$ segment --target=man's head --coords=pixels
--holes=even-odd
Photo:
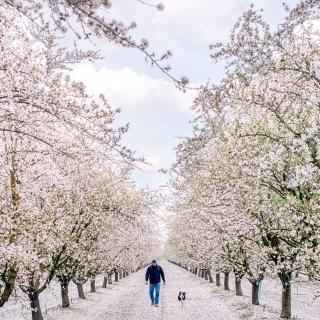
[[[156,259],[153,259],[152,261],[152,265],[155,266],[157,265],[157,263]]]

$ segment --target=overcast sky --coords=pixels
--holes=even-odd
[[[189,122],[194,117],[190,109],[195,92],[182,93],[157,69],[144,62],[143,54],[133,49],[126,49],[109,44],[105,41],[96,41],[96,49],[100,50],[105,58],[95,63],[85,63],[77,66],[73,72],[74,79],[84,81],[90,92],[94,94],[102,92],[106,95],[113,106],[120,107],[122,111],[117,121],[118,124],[130,123],[130,130],[123,139],[123,143],[147,159],[152,165],[136,171],[134,177],[139,187],[157,187],[167,183],[168,177],[158,172],[160,168],[168,169],[175,158],[174,148],[179,142],[180,137],[191,135],[191,126]],[[155,52],[161,53],[168,49],[173,52],[173,56],[170,60],[170,64],[173,68],[172,72],[176,77],[187,76],[193,84],[200,84],[209,81],[216,82],[223,77],[223,66],[215,66],[210,59],[209,44],[219,41],[226,41],[232,27],[239,15],[249,7],[250,3],[254,3],[255,7],[264,9],[263,16],[274,27],[281,22],[285,14],[282,5],[283,0],[162,0],[166,10],[161,11],[145,6],[134,0],[113,0],[112,16],[119,20],[129,23],[133,21],[137,23],[138,27],[134,33],[135,39],[148,38],[151,47]],[[297,0],[288,0],[287,3],[292,6],[298,2]],[[146,0],[150,3],[156,4],[160,1]]]

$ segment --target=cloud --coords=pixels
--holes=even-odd
[[[132,68],[128,67],[118,70],[111,69],[104,67],[97,69],[93,63],[87,62],[76,66],[71,74],[73,79],[84,82],[90,94],[96,95],[103,93],[114,107],[119,107],[125,112],[129,110],[133,111],[139,109],[148,108],[151,104],[155,104],[162,108],[163,110],[167,108],[190,112],[190,107],[192,103],[195,93],[191,91],[184,93],[178,90],[173,83],[167,80],[153,78],[149,76],[135,72]]]
[[[75,80],[84,82],[90,95],[96,95],[104,93],[112,107],[120,107],[122,111],[118,116],[115,122],[115,126],[122,125],[129,122],[130,126],[129,130],[122,139],[123,144],[135,151],[137,156],[143,156],[148,164],[137,164],[138,168],[135,172],[134,177],[140,186],[158,186],[163,184],[168,180],[166,176],[157,172],[163,168],[168,168],[174,159],[173,149],[179,141],[174,137],[190,134],[190,126],[188,122],[193,118],[193,113],[189,108],[192,104],[193,99],[197,92],[193,90],[186,93],[180,91],[168,80],[154,78],[148,75],[138,73],[129,67],[114,69],[103,67],[99,68],[91,63],[83,63],[76,66],[70,76]]]
[[[161,158],[158,156],[155,155],[151,156],[146,156],[145,158],[145,162],[147,163],[139,163],[138,166],[139,169],[144,171],[145,172],[157,172],[163,167],[164,163],[162,163]]]
[[[173,20],[176,27],[176,32],[171,33],[171,35],[176,35],[177,31],[180,35],[183,31],[186,38],[191,39],[195,43],[206,43],[206,45],[217,39],[225,38],[226,34],[226,28],[234,18],[236,12],[239,12],[239,9],[244,7],[242,2],[239,3],[239,0],[227,0],[221,1],[203,0],[199,1],[189,0],[176,0],[174,1],[168,0],[163,1],[167,9],[163,12],[163,16],[157,15],[154,20],[154,24],[159,24],[164,27],[172,26],[172,22]]]

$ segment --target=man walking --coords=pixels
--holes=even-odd
[[[150,284],[149,286],[149,290],[151,302],[151,305],[155,305],[155,307],[158,307],[160,291],[160,287],[161,279],[162,278],[164,286],[165,284],[165,278],[163,270],[161,266],[156,263],[158,262],[154,259],[151,264],[147,269],[145,277],[146,283],[147,285],[148,283],[148,279]],[[154,294],[154,290],[155,292],[155,297]]]

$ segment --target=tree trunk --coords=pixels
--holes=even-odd
[[[69,307],[70,305],[70,303],[68,293],[68,289],[69,281],[67,280],[64,281],[60,281],[61,291],[62,307]]]
[[[216,286],[220,287],[221,286],[221,282],[220,273],[216,273]]]
[[[90,280],[90,290],[91,288],[90,292],[96,292],[95,278],[94,278]]]
[[[283,282],[282,285],[282,290],[281,309],[281,318],[290,319],[291,317],[291,284],[288,282]]]
[[[83,288],[83,284],[81,283],[76,283],[78,292],[78,295],[80,299],[85,299],[84,289]]]
[[[196,267],[194,270],[194,274],[197,275],[198,271],[198,269]]]
[[[209,283],[213,283],[213,278],[211,272],[211,271],[209,268],[207,272],[208,273]]]
[[[116,270],[115,275],[115,282],[118,282],[119,280],[119,274]]]
[[[38,292],[34,289],[30,289],[29,291],[28,289],[28,297],[29,297],[32,314],[32,320],[43,320],[42,312],[41,311]]]
[[[108,283],[108,279],[106,275],[104,275],[103,281],[102,288],[106,288]]]
[[[205,278],[205,270],[202,269],[201,272],[201,278]]]
[[[15,269],[11,268],[10,267],[5,276],[6,279],[5,286],[2,290],[0,297],[0,307],[2,307],[8,300],[13,291],[15,282],[17,276],[17,272]]]
[[[208,280],[208,270],[205,270],[205,274],[204,277],[205,275],[205,280]]]
[[[236,276],[235,277],[235,286],[236,294],[237,296],[241,296],[243,295],[242,291],[241,282],[241,278],[240,278]]]
[[[253,305],[257,305],[261,304],[259,302],[259,280],[256,280],[250,283],[252,283],[252,303]]]
[[[108,283],[110,284],[114,283],[112,281],[112,275],[110,272],[108,275]]]
[[[123,274],[120,270],[119,272],[119,279],[121,280],[123,276]]]
[[[225,272],[224,275],[224,290],[230,290],[229,285],[229,272]]]

